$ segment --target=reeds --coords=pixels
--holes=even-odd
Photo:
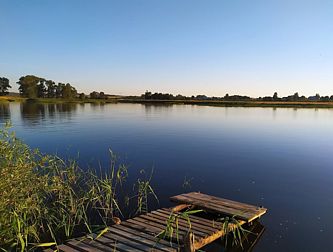
[[[187,233],[190,233],[192,228],[191,220],[190,219],[190,215],[193,215],[201,212],[204,210],[186,210],[183,212],[171,212],[167,220],[166,219],[166,224],[165,229],[160,232],[157,236],[158,239],[168,239],[171,241],[175,238],[178,243],[180,242],[179,235],[179,220],[182,219],[186,221],[188,225],[188,228]]]
[[[53,155],[44,155],[37,150],[33,150],[16,138],[14,133],[9,130],[9,124],[6,127],[0,130],[0,247],[4,250],[24,251],[39,247],[57,245],[67,239],[80,236],[100,230],[105,230],[106,226],[114,223],[116,218],[123,216],[120,203],[125,197],[122,189],[128,175],[127,166],[117,164],[115,155],[111,152],[111,164],[107,172],[98,175],[96,171],[82,171],[74,160],[65,160]],[[148,195],[152,194],[158,199],[150,184],[151,177],[147,180],[138,178],[136,191],[126,198],[137,201],[138,213],[148,209]]]

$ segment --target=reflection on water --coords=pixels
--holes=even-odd
[[[36,125],[36,126],[42,121],[56,118],[57,115],[63,117],[70,118],[77,109],[78,104],[74,103],[38,103],[33,101],[31,102],[25,102],[20,104],[20,108],[22,120],[26,124],[31,126]]]
[[[333,109],[253,108],[226,108],[184,105],[172,105],[164,106],[133,104],[85,104],[61,103],[57,104],[12,103],[0,106],[0,122],[11,119],[18,136],[32,146],[40,148],[43,152],[56,153],[61,156],[79,157],[81,166],[100,164],[104,167],[109,167],[109,148],[119,155],[120,159],[127,164],[134,179],[141,169],[154,170],[152,183],[160,199],[160,206],[170,206],[169,197],[184,192],[183,184],[185,177],[191,181],[188,191],[201,191],[209,194],[266,207],[268,211],[261,220],[266,229],[254,251],[309,251],[309,243],[312,251],[333,251],[333,226],[332,222],[333,196]]]
[[[8,103],[0,103],[0,120],[6,120],[10,119],[10,108]]]

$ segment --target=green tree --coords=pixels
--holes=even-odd
[[[55,98],[56,96],[56,86],[55,82],[51,80],[47,80],[45,83],[46,85],[47,91],[46,89],[47,95],[47,97],[50,98]]]
[[[44,98],[46,94],[45,79],[40,79],[37,85],[37,97],[42,98]]]
[[[100,92],[99,95],[100,100],[101,99],[105,99],[106,97],[104,92]]]
[[[19,86],[19,88],[18,88],[21,95],[21,96],[29,98],[36,98],[38,95],[38,88],[37,86],[42,78],[32,75],[28,75],[26,76],[22,76],[17,83]]]
[[[76,98],[77,92],[75,88],[68,83],[63,87],[62,92],[62,98],[67,99],[69,99]]]
[[[8,79],[4,77],[0,77],[0,95],[6,95],[10,92],[8,92],[8,88],[12,88],[11,87],[9,83],[9,79]]]
[[[98,99],[99,97],[99,93],[95,91],[94,91],[92,92],[91,92],[89,96],[90,96],[91,99]]]
[[[68,82],[63,89],[62,92],[62,97],[65,99],[70,99],[72,97],[71,94],[71,86]]]
[[[77,91],[75,87],[71,86],[71,98],[76,98],[77,96]]]
[[[320,95],[318,93],[315,95],[315,98],[318,102],[320,99]]]
[[[62,98],[63,90],[65,86],[66,85],[62,83],[58,83],[58,85],[56,87],[56,98]]]
[[[273,97],[274,102],[275,101],[278,100],[278,96],[277,92],[274,92]]]
[[[79,98],[80,99],[82,100],[86,98],[85,94],[84,93],[80,93]]]

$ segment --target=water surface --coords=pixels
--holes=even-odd
[[[160,205],[164,207],[170,205],[167,197],[192,190],[268,207],[269,212],[260,220],[267,229],[254,251],[333,251],[333,142],[333,109],[252,108],[229,108],[183,105],[158,106],[134,104],[61,104],[11,103],[8,105],[0,104],[0,121],[11,120],[17,135],[30,145],[48,153],[56,153],[64,157],[79,157],[81,166],[96,165],[99,161],[105,168],[109,160],[108,148],[111,148],[129,167],[130,173],[136,174],[142,169],[149,171],[154,167],[153,184],[160,199]],[[183,188],[184,178],[191,181],[191,188]]]

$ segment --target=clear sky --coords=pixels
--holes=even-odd
[[[226,93],[256,96],[272,95],[277,90],[280,96],[297,92],[308,96],[316,93],[333,95],[333,0],[327,0],[141,0],[0,0],[0,76],[7,76],[14,86],[20,75],[33,74],[60,82],[71,82],[79,91],[88,92],[95,90],[116,94],[140,94],[147,90],[189,95],[200,94],[222,96]]]

